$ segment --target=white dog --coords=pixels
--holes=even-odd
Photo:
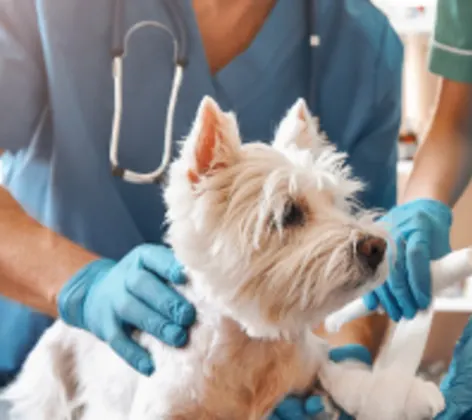
[[[198,321],[191,334],[191,344],[185,349],[170,348],[144,333],[135,338],[150,351],[158,368],[150,378],[139,376],[104,344],[86,332],[72,328],[58,321],[46,332],[28,358],[20,375],[3,395],[13,404],[12,418],[24,420],[258,420],[266,417],[287,394],[309,394],[318,377],[337,402],[352,414],[357,414],[360,387],[372,374],[368,369],[351,363],[337,365],[328,361],[328,345],[311,332],[328,314],[380,284],[387,274],[386,235],[369,217],[361,216],[352,199],[363,185],[351,177],[350,168],[344,164],[344,155],[339,153],[319,134],[317,125],[302,100],[297,101],[277,129],[272,147],[261,143],[242,144],[235,115],[221,111],[213,100],[205,97],[198,111],[195,124],[183,145],[180,157],[173,163],[165,193],[168,210],[168,242],[188,271],[189,283],[178,290],[197,306]]]

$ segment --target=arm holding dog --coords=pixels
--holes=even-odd
[[[98,256],[84,249],[41,225],[27,214],[24,210],[6,189],[2,187],[0,191],[0,236],[9,240],[0,242],[0,258],[1,270],[0,293],[10,298],[21,302],[53,317],[57,316],[57,297],[65,282],[75,274],[80,268],[94,260],[98,259]]]
[[[131,256],[118,263],[105,260],[40,224],[23,209],[7,189],[2,187],[0,191],[0,233],[3,240],[0,246],[0,293],[53,317],[59,314],[70,324],[88,330],[107,342],[129,363],[137,369],[141,363],[142,373],[149,373],[152,364],[146,351],[137,345],[122,329],[123,322],[148,331],[152,334],[169,342],[178,335],[181,344],[186,334],[181,325],[192,321],[193,309],[184,302],[182,309],[187,315],[176,312],[173,322],[155,307],[169,307],[169,300],[182,302],[182,298],[173,296],[162,280],[163,275],[149,274],[149,270],[135,270],[141,256],[153,253],[166,271],[172,272],[171,279],[178,278],[178,264],[168,250],[158,246],[152,252],[147,249],[135,250]],[[0,6],[0,20],[2,29],[0,65],[1,69],[0,88],[6,101],[1,101],[0,147],[11,154],[1,159],[16,158],[16,154],[28,149],[37,129],[48,117],[47,81],[36,12],[35,1],[11,2]],[[9,372],[17,369],[17,360],[24,351],[28,337],[22,337],[10,346],[6,345],[2,349],[2,361],[8,365],[1,368]],[[147,288],[158,288],[163,292],[152,307],[137,298]],[[41,186],[30,185],[33,195],[42,193]],[[0,387],[9,379],[10,373],[4,377],[0,371]],[[10,331],[2,330],[2,334],[16,334],[12,327]],[[114,278],[116,287],[111,290],[110,284]],[[46,319],[41,318],[41,322],[46,323]]]
[[[109,344],[126,360],[136,368],[140,363],[144,365],[143,373],[149,373],[152,364],[146,351],[137,345],[123,330],[124,323],[147,331],[168,343],[181,344],[186,340],[186,326],[193,321],[194,309],[179,296],[174,295],[163,279],[173,280],[180,279],[179,265],[168,250],[159,245],[150,250],[148,246],[133,251],[118,263],[103,259],[40,224],[24,210],[6,188],[0,188],[0,233],[3,240],[0,246],[1,293],[54,317],[59,313],[68,323],[94,333]],[[19,154],[28,151],[40,128],[48,123],[50,117],[48,84],[36,1],[6,2],[0,8],[0,51],[0,66],[1,70],[0,87],[4,100],[0,101],[0,147],[9,153],[2,159],[16,159]],[[0,386],[17,372],[18,363],[32,339],[21,331],[21,324],[14,323],[0,327],[3,337],[16,334],[15,327],[20,329],[12,342],[2,342]],[[22,312],[22,318],[39,322],[29,324],[28,334],[36,334],[49,319],[31,314],[15,306],[14,313]],[[31,176],[31,194],[38,201],[31,205],[33,212],[47,201],[39,194],[44,194],[41,182]],[[148,269],[136,269],[142,260],[148,258],[151,253],[161,265],[161,272],[152,272]],[[152,306],[139,298],[143,292],[157,289],[161,292]],[[3,316],[11,302],[3,302]],[[177,308],[171,316],[168,312],[170,307]],[[20,192],[28,197],[29,193],[26,189]],[[47,142],[55,142],[49,136]]]
[[[44,227],[28,215],[6,188],[0,188],[0,232],[2,239],[0,246],[0,265],[1,269],[0,292],[10,298],[17,300],[51,316],[57,316],[57,307],[56,298],[62,285],[82,266],[98,257]],[[47,84],[43,59],[41,55],[40,38],[34,1],[4,3],[0,8],[0,20],[1,28],[0,49],[2,53],[0,57],[0,89],[2,96],[0,103],[0,155],[4,152],[16,153],[21,150],[27,148],[39,122],[43,119],[45,106],[47,101]]]
[[[414,167],[400,205],[387,215],[384,221],[389,224],[397,244],[397,253],[396,264],[387,283],[366,297],[365,301],[369,309],[374,309],[380,302],[391,318],[398,320],[403,316],[409,319],[413,317],[417,311],[428,307],[431,301],[431,285],[429,269],[429,260],[439,258],[450,252],[449,238],[452,221],[451,208],[462,194],[472,175],[472,166],[470,162],[472,157],[471,128],[470,116],[472,109],[472,64],[467,65],[467,56],[455,57],[453,52],[444,51],[437,43],[433,45],[431,69],[442,76],[437,102],[431,124],[414,160]],[[448,27],[454,26],[448,4],[439,1],[438,27],[444,26],[443,19],[449,22]],[[460,38],[467,40],[472,48],[472,33]],[[471,12],[463,5],[463,15],[469,16]],[[463,62],[461,66],[449,66],[456,60]],[[436,37],[447,36],[437,33]],[[402,245],[406,238],[406,247]]]
[[[415,158],[413,170],[402,199],[402,203],[422,198],[437,200],[451,207],[454,206],[468,184],[472,174],[472,167],[470,163],[472,158],[471,125],[470,113],[472,112],[472,83],[463,83],[448,79],[442,79],[436,106],[430,126]]]
[[[182,346],[187,342],[186,328],[195,321],[195,310],[182,297],[161,282],[161,277],[180,284],[185,281],[178,263],[170,250],[162,246],[145,245],[135,248],[119,262],[103,259],[41,225],[26,213],[5,188],[0,188],[0,235],[10,239],[0,244],[0,260],[2,276],[0,290],[5,296],[22,302],[40,311],[56,316],[58,312],[67,323],[89,331],[110,344],[115,351],[142,373],[151,374],[153,365],[146,351],[140,347],[124,333],[118,321],[122,320],[154,335],[168,344]],[[172,312],[166,309],[171,301],[179,302],[179,309]],[[156,297],[152,302],[145,297],[154,292]]]
[[[472,8],[469,2],[458,0],[438,0],[435,27],[431,50],[429,68],[432,73],[438,75],[441,79],[437,102],[431,124],[415,160],[414,168],[404,196],[403,202],[419,198],[427,198],[440,201],[452,207],[461,195],[468,183],[472,174],[472,144],[470,140],[471,133],[472,93],[472,32],[469,24],[472,17]]]

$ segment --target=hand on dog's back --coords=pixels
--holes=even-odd
[[[172,346],[179,347],[185,345],[188,339],[187,329],[194,323],[196,315],[194,307],[165,282],[180,284],[186,282],[181,266],[170,249],[160,245],[150,245],[146,244],[137,247],[117,262],[105,258],[92,262],[81,270],[65,285],[59,297],[59,313],[65,322],[76,327],[87,330],[109,344],[119,356],[137,370],[146,375],[150,375],[154,370],[154,365],[147,351],[138,345],[131,337],[132,330],[136,329],[147,332],[163,342]]]

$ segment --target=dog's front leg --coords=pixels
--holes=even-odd
[[[369,396],[369,391],[372,380],[372,374],[370,366],[355,360],[348,360],[341,362],[335,362],[331,361],[329,355],[330,345],[323,339],[315,335],[307,340],[309,347],[308,353],[310,357],[314,357],[318,361],[316,381],[319,389],[321,388],[321,392],[314,388],[312,393],[315,395],[328,395],[328,398],[324,398],[332,410],[336,411],[330,402],[333,401],[347,413],[357,417]]]
[[[360,410],[364,403],[364,399],[368,398],[366,390],[367,390],[366,383],[371,376],[370,367],[357,361],[333,362],[328,359],[321,367],[319,373],[319,380],[323,389],[327,391],[331,398],[346,412],[351,415],[358,415]]]
[[[304,395],[314,395],[320,397],[323,401],[323,405],[325,408],[325,413],[331,416],[337,414],[337,409],[332,403],[331,395],[322,386],[319,375],[322,368],[325,364],[329,362],[329,354],[330,346],[328,342],[310,331],[306,336],[305,343],[302,354],[302,369],[299,376],[299,386],[302,387]]]

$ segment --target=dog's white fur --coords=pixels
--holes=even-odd
[[[18,378],[2,395],[13,404],[12,418],[23,420],[109,419],[114,420],[258,420],[266,417],[288,393],[309,393],[318,375],[323,385],[348,412],[358,415],[360,390],[352,385],[373,383],[371,371],[356,364],[334,364],[329,361],[327,344],[310,332],[331,312],[378,285],[387,275],[387,263],[384,258],[376,270],[369,269],[356,250],[357,242],[368,235],[386,239],[385,233],[369,217],[359,216],[353,198],[363,185],[352,177],[344,155],[337,152],[320,133],[303,100],[297,101],[277,129],[272,147],[261,143],[242,144],[235,115],[221,111],[213,100],[205,97],[198,111],[195,123],[183,146],[180,157],[171,165],[169,181],[164,194],[168,210],[168,242],[188,272],[189,284],[178,290],[197,307],[198,321],[191,333],[191,344],[185,349],[170,348],[144,333],[135,338],[150,351],[158,368],[150,378],[139,375],[94,336],[58,321],[46,332],[28,358]]]

